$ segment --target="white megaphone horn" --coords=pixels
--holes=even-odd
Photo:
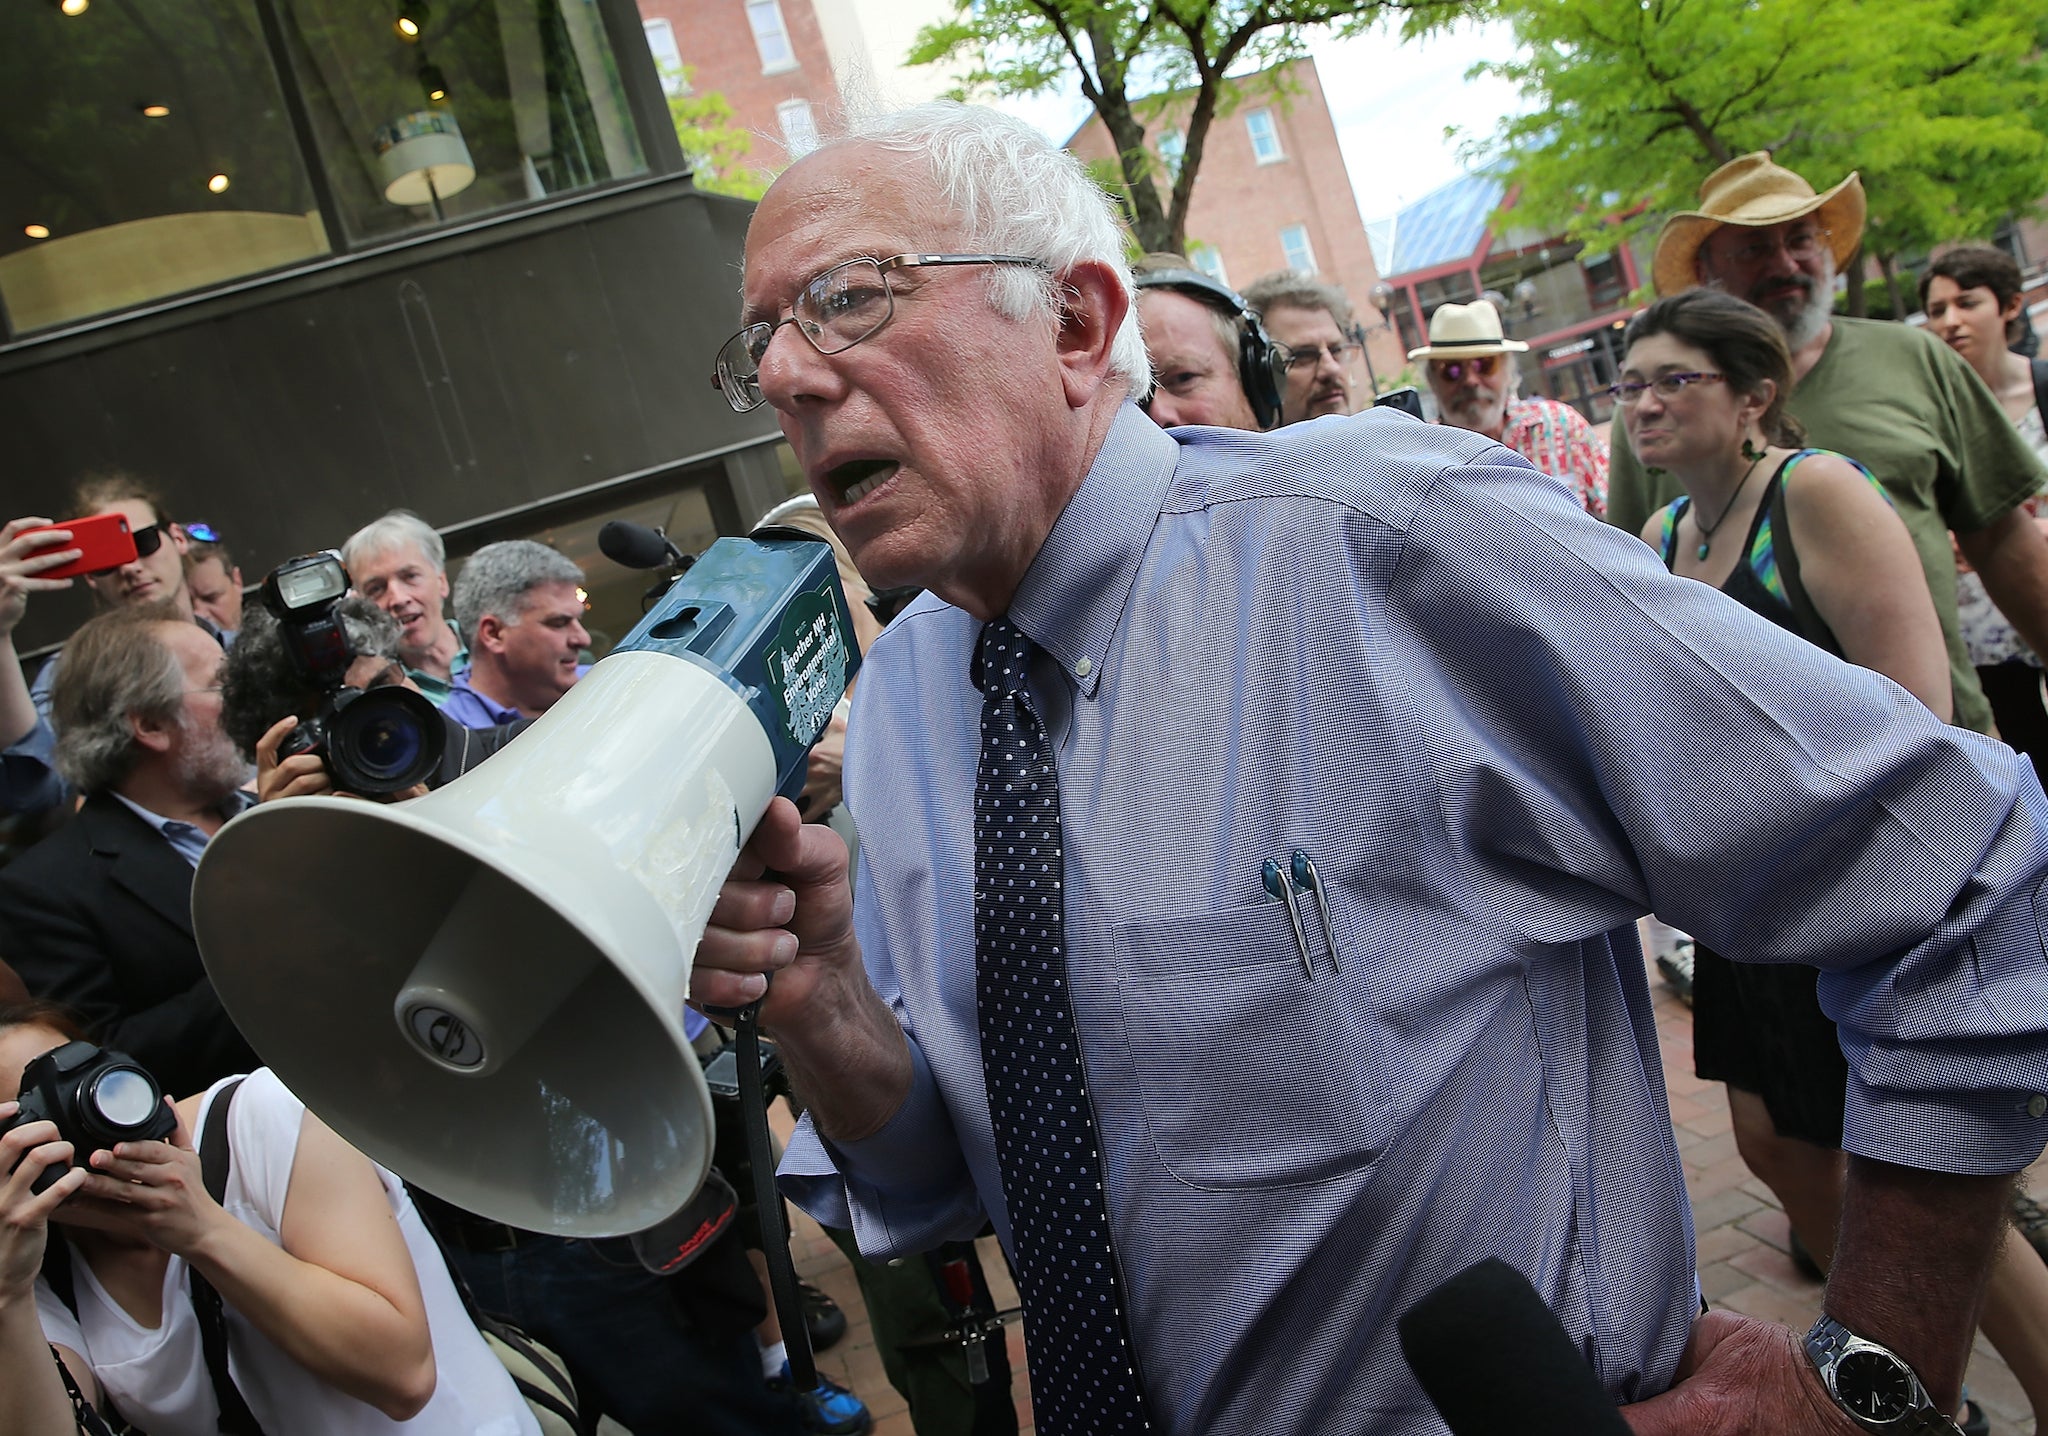
[[[670,1216],[694,1195],[711,1163],[711,1100],[681,1022],[691,962],[721,884],[773,795],[801,791],[807,756],[860,660],[830,547],[809,537],[715,542],[620,644],[531,727],[476,769],[428,796],[398,806],[334,797],[264,803],[228,823],[210,843],[193,883],[194,930],[210,977],[234,1023],[289,1087],[346,1140],[410,1181],[468,1211],[526,1230],[577,1237],[636,1233]]]

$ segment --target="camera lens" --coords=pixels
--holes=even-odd
[[[333,720],[329,729],[328,762],[338,787],[346,791],[372,795],[400,792],[423,781],[438,769],[445,746],[445,725],[437,710],[422,695],[401,686],[373,689],[345,703]]]
[[[155,1083],[134,1068],[116,1067],[103,1072],[93,1083],[87,1096],[97,1118],[109,1128],[121,1129],[138,1127],[147,1123],[157,1110],[159,1099]]]

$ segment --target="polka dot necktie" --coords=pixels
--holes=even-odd
[[[985,1077],[1023,1299],[1035,1428],[1043,1436],[1151,1431],[1126,1332],[1121,1288],[1112,1247],[1097,1138],[1067,983],[1064,946],[1063,847],[1056,771],[1049,743],[1024,691],[1033,644],[1004,616],[985,625],[974,661],[974,680],[985,696],[975,810],[975,911],[978,1019]]]

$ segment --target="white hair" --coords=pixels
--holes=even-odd
[[[354,570],[359,559],[407,545],[415,547],[429,562],[437,572],[445,572],[445,544],[438,532],[415,514],[407,510],[397,508],[355,532],[341,549],[344,568]]]
[[[1110,373],[1127,381],[1133,398],[1143,398],[1151,388],[1150,364],[1139,327],[1125,240],[1114,203],[1074,155],[1052,144],[1027,122],[984,106],[936,101],[853,121],[830,143],[867,145],[923,161],[944,204],[960,225],[962,243],[974,251],[1028,256],[1045,264],[1044,272],[1013,266],[992,266],[989,278],[990,301],[999,313],[1018,321],[1040,312],[1058,319],[1066,303],[1056,278],[1079,262],[1096,261],[1109,266],[1129,305],[1111,347]]]

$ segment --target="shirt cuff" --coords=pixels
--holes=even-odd
[[[2020,1171],[2039,1158],[2048,1142],[2048,1094],[2008,1090],[1918,1095],[1871,1088],[1862,1083],[1851,1068],[1844,1117],[1843,1150],[1864,1157],[1928,1171],[1960,1175],[2006,1175]]]

